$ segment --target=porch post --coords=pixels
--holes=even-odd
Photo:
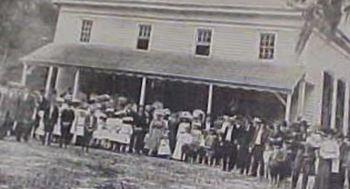
[[[331,118],[331,123],[330,127],[331,129],[335,129],[336,127],[336,116],[337,100],[338,85],[338,81],[335,77],[333,83],[333,88],[332,101]]]
[[[210,84],[209,87],[208,92],[208,96],[207,111],[207,116],[210,116],[211,114],[212,109],[212,105],[213,89],[213,84]]]
[[[54,67],[52,66],[50,66],[48,71],[48,75],[46,81],[45,93],[45,97],[48,98],[49,96],[49,95],[51,88],[51,84],[53,72]]]
[[[59,92],[60,82],[62,72],[62,68],[61,67],[57,67],[57,72],[55,86],[55,88],[57,91],[59,95],[61,92],[60,90]]]
[[[343,133],[345,137],[348,133],[349,121],[349,100],[350,94],[349,83],[347,82],[345,86],[346,86],[345,92],[344,105],[344,111],[343,128]]]
[[[28,65],[25,63],[23,63],[23,67],[22,74],[21,83],[24,87],[26,85],[27,79],[27,75]]]
[[[139,103],[139,107],[143,107],[145,104],[145,99],[146,89],[147,79],[146,77],[142,77],[142,81],[140,95]]]
[[[75,76],[73,90],[73,97],[71,98],[76,99],[78,98],[79,87],[80,71],[78,68],[75,73]]]
[[[306,81],[304,79],[300,82],[299,87],[298,104],[298,115],[299,117],[303,117],[304,115],[304,111],[305,97],[306,93],[305,95],[306,89]]]
[[[292,98],[292,94],[288,94],[287,97],[285,109],[285,122],[286,120],[288,124],[291,120],[290,121],[291,116],[291,112]]]

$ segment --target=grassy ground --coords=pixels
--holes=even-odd
[[[232,173],[226,173],[217,168],[210,168],[200,165],[191,165],[179,162],[141,156],[125,154],[117,154],[102,150],[93,150],[88,154],[81,153],[80,148],[76,147],[71,147],[67,150],[60,149],[56,146],[49,147],[41,146],[38,142],[34,141],[27,143],[18,143],[12,140],[0,141],[0,189],[22,189],[26,188],[35,189],[85,189],[89,188],[104,189],[117,189],[121,188],[128,189],[138,188],[153,189],[210,189],[217,188],[224,189],[228,188],[247,189],[267,189],[266,183],[259,182],[256,178],[248,178]]]

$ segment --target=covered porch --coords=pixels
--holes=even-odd
[[[74,98],[79,98],[79,93],[83,91],[86,93],[89,85],[105,88],[103,92],[112,93],[119,89],[130,92],[133,99],[141,106],[153,100],[162,100],[167,107],[177,110],[190,110],[196,108],[204,109],[208,116],[215,116],[233,111],[254,116],[267,116],[262,112],[280,112],[275,118],[293,122],[297,117],[302,116],[305,97],[305,87],[304,72],[302,68],[297,66],[289,66],[289,67],[258,63],[234,62],[192,57],[157,51],[141,52],[130,49],[121,49],[117,47],[88,44],[57,44],[53,43],[43,47],[21,59],[23,66],[22,84],[27,84],[29,70],[36,68],[46,68],[45,92],[47,96],[55,88],[59,94],[71,87]],[[231,102],[236,107],[234,111],[227,107]]]

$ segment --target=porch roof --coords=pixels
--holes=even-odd
[[[252,90],[276,92],[287,94],[292,93],[295,87],[305,73],[301,66],[279,66],[275,64],[263,63],[248,63],[233,61],[214,60],[210,58],[202,58],[189,55],[182,55],[166,52],[162,52],[153,50],[145,52],[113,46],[90,44],[69,44],[51,43],[22,58],[21,61],[31,65],[52,66],[69,66],[94,69],[98,71],[107,71],[119,74],[123,74],[137,76],[144,76],[151,78],[173,80],[179,80],[185,82],[190,82],[204,84],[212,84],[225,87],[240,88],[247,90]]]

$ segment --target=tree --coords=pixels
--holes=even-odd
[[[10,57],[15,59],[23,54],[33,50],[42,44],[41,38],[46,37],[44,38],[52,39],[56,22],[57,14],[57,10],[52,4],[50,0],[0,0],[0,55],[2,55],[2,59],[0,61],[3,65]]]
[[[305,20],[304,26],[303,26],[299,36],[299,39],[296,46],[296,51],[299,55],[303,50],[314,28],[317,28],[321,32],[329,36],[334,35],[337,30],[339,24],[343,14],[343,11],[349,9],[347,6],[344,10],[343,8],[347,0],[316,0],[309,4],[304,11],[303,16]]]

